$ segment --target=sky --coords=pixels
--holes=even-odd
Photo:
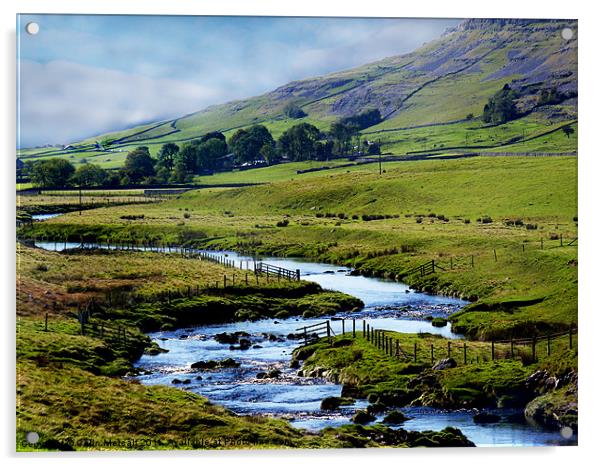
[[[29,147],[46,144],[65,144],[109,131],[122,129],[142,123],[172,118],[203,109],[210,105],[262,94],[288,82],[350,68],[383,58],[412,51],[461,21],[452,19],[381,19],[157,16],[56,15],[19,15],[17,22],[18,106],[18,147]],[[30,22],[38,23],[40,31],[35,35],[28,34],[24,28]]]

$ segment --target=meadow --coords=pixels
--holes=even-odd
[[[572,157],[535,158],[531,157],[478,157],[469,159],[391,162],[380,177],[371,166],[314,173],[311,177],[300,176],[292,181],[275,181],[266,185],[234,189],[210,188],[189,192],[157,205],[112,207],[63,216],[22,231],[23,236],[64,240],[133,241],[141,243],[168,243],[287,256],[298,256],[355,267],[360,273],[402,280],[420,290],[458,296],[471,300],[473,304],[453,318],[454,327],[471,338],[484,339],[566,328],[577,320],[577,250],[576,159]],[[426,276],[406,273],[416,266],[433,259],[441,268],[437,273]],[[288,176],[271,168],[263,169],[274,181]]]

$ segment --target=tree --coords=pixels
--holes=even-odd
[[[30,176],[33,183],[40,187],[62,187],[67,186],[69,181],[75,170],[74,166],[67,160],[59,158],[53,158],[47,160],[36,162],[31,168]]]
[[[192,178],[191,172],[187,168],[182,158],[178,158],[175,163],[170,179],[170,181],[177,183],[184,183],[190,181]]]
[[[72,184],[79,186],[84,186],[88,187],[95,186],[100,186],[104,185],[107,179],[107,172],[99,166],[95,164],[88,163],[78,168],[72,178]]]
[[[332,151],[334,143],[330,140],[322,142],[317,142],[315,146],[316,148],[316,160],[324,161],[329,160],[332,156]]]
[[[211,170],[219,167],[222,163],[222,158],[227,154],[228,148],[225,140],[218,138],[210,138],[197,146],[196,163],[197,172],[204,170]]]
[[[562,129],[563,132],[569,139],[571,134],[574,134],[575,131],[573,127],[571,126],[566,126],[562,127]]]
[[[253,162],[261,158],[260,151],[265,144],[273,144],[274,142],[272,135],[266,127],[262,125],[255,125],[247,130],[241,129],[236,132],[231,138],[228,145],[234,154],[235,158],[238,163]]]
[[[213,131],[213,132],[206,133],[205,135],[201,137],[201,142],[205,142],[211,139],[217,139],[221,140],[225,142],[226,141],[226,137],[221,132],[217,131]]]
[[[157,168],[159,169],[163,167],[170,171],[173,170],[175,157],[178,153],[180,149],[178,145],[174,143],[165,143],[161,148],[158,154]]]
[[[341,124],[351,127],[356,127],[358,131],[380,123],[382,120],[381,112],[377,109],[368,109],[358,114],[348,117],[342,118],[340,121]]]
[[[283,114],[289,118],[298,119],[307,116],[306,112],[297,104],[292,101],[287,102],[283,108]]]
[[[128,153],[124,165],[121,170],[125,178],[131,183],[139,183],[145,179],[155,175],[154,160],[150,155],[148,147],[144,146],[141,146]]]
[[[289,160],[298,161],[312,159],[317,159],[317,145],[320,135],[319,130],[314,126],[308,123],[301,123],[293,126],[283,133],[279,139],[278,142],[282,154],[288,156]]]
[[[274,145],[275,144],[264,144],[260,150],[260,154],[269,166],[270,165],[279,160],[279,155]]]
[[[516,92],[510,88],[510,87],[507,83],[501,90],[495,93],[493,97],[489,99],[488,103],[484,105],[483,114],[483,118],[484,122],[494,124],[502,124],[518,117],[519,113],[514,103],[514,100],[517,96]]]
[[[359,129],[355,126],[345,124],[341,122],[335,122],[331,124],[330,130],[330,134],[334,141],[335,142],[334,147],[335,152],[339,154],[347,154],[350,148],[350,143],[353,136]]]

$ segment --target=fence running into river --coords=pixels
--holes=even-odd
[[[576,345],[577,331],[575,326],[571,325],[567,331],[535,335],[533,337],[502,340],[480,341],[456,340],[445,339],[433,334],[419,334],[406,339],[391,331],[371,327],[365,320],[359,321],[355,319],[340,319],[340,335],[355,338],[360,336],[388,356],[406,362],[434,364],[441,359],[453,359],[456,364],[472,364],[507,359],[519,359],[528,363],[537,361],[538,357],[551,355],[564,350],[577,351]],[[302,332],[304,344],[309,344],[323,337],[331,339],[337,335],[330,320],[321,323],[297,329]]]

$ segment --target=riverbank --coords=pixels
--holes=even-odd
[[[402,407],[421,406],[457,410],[461,409],[492,410],[510,408],[522,410],[525,418],[533,419],[547,427],[557,429],[568,427],[577,432],[577,405],[576,401],[577,381],[577,351],[568,349],[568,341],[557,340],[550,347],[550,355],[544,353],[535,360],[529,358],[529,351],[516,349],[517,358],[491,360],[491,345],[468,341],[462,346],[453,341],[435,335],[386,332],[385,336],[401,342],[400,350],[406,357],[392,357],[362,337],[353,338],[348,334],[330,339],[323,338],[318,342],[297,349],[293,354],[293,364],[301,365],[300,374],[307,376],[321,376],[343,385],[341,396],[368,400],[367,414],[388,413]],[[415,360],[412,354],[413,348],[419,348],[422,355]],[[511,348],[498,347],[498,354]]]
[[[454,329],[472,339],[486,340],[524,336],[535,332],[562,331],[577,323],[577,244],[576,159],[568,157],[546,160],[521,157],[475,158],[470,159],[409,162],[380,175],[370,172],[339,173],[336,177],[325,174],[311,179],[274,182],[268,185],[233,189],[209,189],[189,192],[159,205],[110,207],[63,216],[19,231],[21,237],[53,240],[149,244],[177,244],[203,249],[230,250],[258,255],[297,257],[354,268],[357,273],[403,281],[416,290],[463,298],[474,303],[452,318]],[[418,265],[436,263],[435,274],[408,273]]]

